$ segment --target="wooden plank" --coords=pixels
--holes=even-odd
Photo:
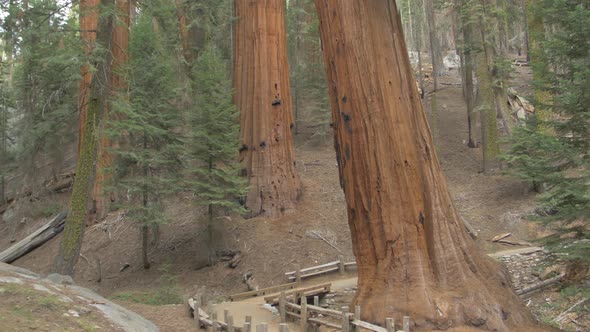
[[[356,319],[349,323],[351,324],[358,327],[372,331],[379,332],[387,332],[389,331],[385,328],[362,321],[358,319]]]
[[[53,238],[62,231],[66,220],[67,211],[62,211],[48,222],[31,234],[12,246],[0,253],[0,262],[11,263]]]
[[[347,262],[349,263],[344,263],[345,268],[348,267],[357,267],[357,263],[355,262]]]
[[[295,282],[290,282],[290,283],[269,287],[257,290],[251,291],[236,294],[229,296],[230,300],[235,301],[244,299],[263,295],[267,295],[280,292],[286,290],[297,288],[299,284]]]
[[[303,279],[319,275],[339,270],[339,267],[337,266],[333,267],[327,268],[326,269],[317,271],[315,272],[311,272],[304,274],[300,275],[301,279]],[[294,280],[297,278],[294,276],[289,276],[288,279],[290,280]]]
[[[293,312],[291,312],[287,311],[287,315],[293,317],[298,318],[296,319],[300,319],[301,316],[300,315]]]
[[[301,273],[303,273],[318,270],[316,269],[320,269],[334,266],[338,266],[339,262],[340,261],[333,261],[335,262],[331,262],[316,266],[305,268],[300,270]],[[297,271],[291,271],[284,274],[287,276],[294,276],[296,272]]]
[[[340,311],[324,308],[318,306],[314,306],[308,305],[308,310],[316,313],[335,318],[341,318],[342,314],[342,312]],[[353,314],[349,313],[349,319],[353,319]]]
[[[318,318],[310,318],[309,317],[308,322],[325,326],[336,329],[340,330],[342,326],[339,324],[335,323],[325,320]]]
[[[305,288],[301,288],[290,290],[285,292],[287,299],[295,297],[297,299],[304,295],[307,296],[311,296],[327,292],[329,292],[331,288],[331,282],[323,284]],[[278,300],[279,294],[273,294],[275,295],[266,296],[264,299],[267,303],[278,304]]]

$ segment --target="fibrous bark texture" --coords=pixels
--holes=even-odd
[[[96,32],[98,25],[98,7],[100,3],[100,0],[80,0],[80,37],[84,47],[84,51],[87,57],[92,53],[95,47],[96,37]],[[82,79],[80,83],[79,102],[79,134],[78,154],[79,156],[82,145],[82,140],[84,136],[84,128],[90,93],[90,86],[92,79],[92,73],[88,64],[83,64],[81,67],[81,71]]]
[[[112,39],[111,50],[112,62],[110,67],[112,71],[110,75],[110,88],[109,99],[117,98],[119,94],[127,89],[127,83],[126,78],[123,72],[128,60],[129,33],[130,19],[130,5],[129,0],[115,0],[116,11],[115,20],[112,31]],[[117,147],[101,129],[98,150],[97,169],[95,182],[93,192],[94,213],[93,218],[99,220],[105,217],[109,210],[110,203],[114,200],[114,194],[105,192],[104,187],[110,180],[108,170],[112,165],[114,159],[109,149]],[[105,110],[101,122],[103,126],[108,125],[109,119],[113,117],[110,103]]]
[[[301,184],[295,168],[294,148],[292,133],[294,123],[290,90],[285,17],[285,2],[272,0],[235,0],[235,14],[237,21],[234,31],[234,75],[235,101],[241,115],[240,150],[240,158],[244,167],[243,175],[248,176],[250,188],[245,203],[251,217],[260,216],[275,218],[294,209],[301,193]]]
[[[79,154],[76,166],[76,175],[73,186],[67,220],[64,229],[64,233],[60,242],[59,252],[54,264],[54,272],[66,275],[73,275],[75,266],[78,260],[87,222],[92,208],[91,204],[96,172],[97,156],[99,141],[97,130],[100,126],[107,104],[107,95],[109,91],[111,57],[108,51],[103,61],[98,61],[95,66],[96,74],[91,76],[85,104],[84,124],[80,126],[80,143]],[[97,33],[95,39],[99,40],[106,47],[110,47],[112,39],[111,32],[113,28],[113,20],[112,15],[103,15],[96,29]],[[102,0],[107,4],[111,4],[113,0]],[[82,121],[82,112],[80,116]]]
[[[336,149],[341,180],[344,188],[349,222],[358,269],[358,290],[354,302],[362,306],[362,319],[382,325],[386,317],[394,317],[399,323],[402,315],[411,315],[414,331],[429,331],[460,326],[475,326],[484,330],[507,331],[525,331],[517,327],[533,324],[532,317],[511,289],[510,280],[501,266],[479,251],[466,233],[448,191],[447,184],[436,156],[427,122],[414,81],[398,14],[394,0],[316,0],[331,100]]]

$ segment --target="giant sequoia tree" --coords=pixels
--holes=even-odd
[[[284,1],[264,0],[235,0],[235,15],[238,19],[234,32],[234,75],[235,101],[241,115],[240,152],[240,159],[244,164],[243,174],[248,178],[250,187],[245,204],[251,216],[279,217],[288,211],[294,209],[301,192],[301,184],[294,165],[294,150],[292,132],[294,125],[291,96],[289,84],[289,67],[287,57],[287,44]]]
[[[113,25],[111,50],[110,50],[112,58],[110,81],[110,100],[115,95],[119,94],[127,89],[127,84],[125,76],[122,72],[128,61],[129,36],[130,18],[130,5],[129,0],[115,0],[115,21]],[[106,170],[111,167],[113,163],[113,157],[109,150],[114,147],[107,134],[99,133],[100,139],[97,163],[97,172],[93,192],[95,216],[97,220],[104,218],[108,212],[111,201],[113,201],[113,193],[106,193],[104,187],[109,181],[109,172]],[[103,124],[106,124],[112,115],[110,104],[105,111]]]
[[[413,78],[399,18],[394,0],[361,0],[357,1],[315,0],[319,12],[321,35],[327,72],[340,176],[345,194],[354,252],[358,265],[358,291],[354,302],[363,306],[363,319],[380,323],[386,318],[410,314],[419,330],[446,329],[450,327],[469,325],[488,330],[505,331],[534,331],[533,319],[512,291],[509,278],[499,265],[478,250],[465,231],[457,211],[454,207],[432,142],[432,138]]]

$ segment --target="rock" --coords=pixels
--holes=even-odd
[[[560,274],[564,269],[562,266],[558,265],[553,265],[545,268],[542,273],[539,274],[539,279],[542,280],[546,280],[556,276]]]
[[[66,311],[62,315],[70,317],[79,317],[82,315],[87,315],[93,311],[98,314],[92,316],[93,321],[113,327],[113,330],[131,332],[139,331],[146,332],[159,332],[159,329],[151,322],[137,314],[120,306],[85,288],[74,285],[73,281],[70,277],[57,274],[53,274],[44,279],[29,271],[11,266],[11,265],[0,262],[0,286],[4,283],[16,283],[20,287],[27,287],[32,292],[40,292],[43,297],[47,297],[47,291],[54,293],[60,298]],[[63,284],[67,284],[72,286],[65,287],[59,286]],[[43,318],[33,316],[33,319],[42,319]],[[71,295],[70,299],[67,295]],[[58,312],[55,316],[59,316]]]
[[[52,273],[47,276],[46,279],[47,280],[57,284],[68,285],[72,285],[75,283],[74,282],[71,276],[56,274],[58,273]]]

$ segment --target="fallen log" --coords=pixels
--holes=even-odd
[[[565,274],[561,275],[533,285],[522,289],[515,292],[519,295],[521,296],[529,293],[549,286],[559,282],[564,278]]]
[[[58,234],[62,231],[66,220],[67,212],[63,211],[58,214],[36,231],[0,253],[0,262],[11,263],[14,261],[30,252],[36,248],[42,245]]]

